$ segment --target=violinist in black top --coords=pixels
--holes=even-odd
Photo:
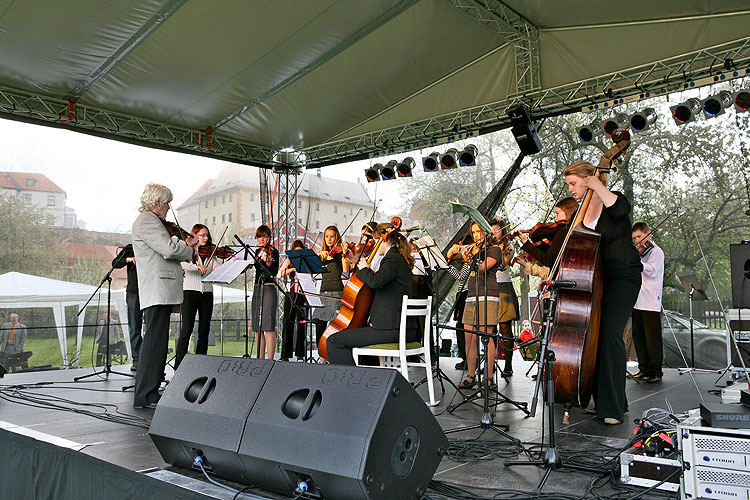
[[[607,424],[622,424],[627,407],[625,389],[627,356],[623,340],[623,331],[637,299],[641,285],[641,260],[631,238],[631,204],[623,194],[607,189],[607,173],[595,176],[596,168],[588,162],[579,161],[566,168],[564,172],[566,183],[571,194],[580,201],[590,188],[593,192],[593,197],[583,220],[585,226],[601,233],[600,246],[602,273],[602,297],[596,372],[594,376],[593,393],[597,416]]]
[[[384,256],[376,273],[367,267],[366,259],[360,261],[357,276],[375,292],[370,310],[368,327],[343,330],[329,336],[327,340],[327,353],[329,362],[335,364],[355,365],[351,348],[376,344],[398,342],[403,295],[409,295],[412,281],[412,269],[414,262],[411,253],[411,245],[402,234],[393,231],[378,249],[378,253]],[[418,340],[418,329],[414,326],[407,329],[407,342]]]
[[[255,280],[252,304],[252,330],[256,332],[260,359],[274,359],[276,343],[276,312],[278,305],[278,299],[274,283],[274,279],[279,270],[279,251],[270,244],[271,230],[267,225],[263,224],[256,229],[256,240],[260,248],[257,251],[257,256],[270,271],[270,275],[256,262],[254,263],[255,273]]]
[[[522,243],[522,250],[542,265],[549,268],[553,266],[567,234],[568,224],[572,219],[575,213],[578,208],[578,204],[574,197],[566,197],[557,202],[554,207],[555,221],[554,228],[550,229],[551,233],[544,238],[548,242],[537,241],[533,241],[522,231],[519,232],[519,238]]]

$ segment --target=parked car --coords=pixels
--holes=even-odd
[[[665,310],[662,315],[664,363],[671,368],[682,368],[691,366],[690,322],[689,318],[677,312]],[[694,319],[693,323],[694,345],[696,361],[695,368],[717,370],[727,367],[726,332],[720,329],[710,328],[704,324]]]

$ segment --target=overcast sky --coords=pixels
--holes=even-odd
[[[174,207],[178,206],[200,187],[207,179],[216,177],[227,163],[218,160],[142,147],[65,130],[0,119],[0,171],[14,171],[43,173],[67,193],[66,205],[74,209],[79,220],[84,221],[87,229],[97,231],[128,232],[136,216],[143,187],[150,182],[158,182],[172,189],[175,200]],[[343,165],[325,167],[322,171],[323,176],[355,181],[364,178],[364,168],[370,163],[366,161]],[[377,198],[384,198],[382,206],[389,214],[397,214],[399,209],[397,181],[385,186],[378,186]],[[368,186],[371,197],[375,196],[375,184]],[[248,175],[258,176],[256,169],[248,169]]]

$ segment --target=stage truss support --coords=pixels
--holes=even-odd
[[[302,181],[301,169],[292,165],[287,165],[283,167],[277,167],[274,171],[277,176],[278,187],[277,196],[277,221],[274,236],[278,246],[279,251],[283,252],[291,248],[292,243],[298,238],[297,223],[298,191]]]

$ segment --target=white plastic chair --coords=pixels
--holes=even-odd
[[[376,356],[380,358],[381,367],[398,369],[406,380],[409,381],[409,366],[424,367],[426,376],[430,399],[428,405],[433,407],[440,402],[435,400],[433,379],[431,365],[430,341],[431,297],[426,299],[410,299],[404,294],[402,305],[399,339],[399,343],[388,343],[371,345],[352,349],[355,364],[359,365],[359,356]],[[422,342],[406,342],[406,335],[407,317],[425,317]],[[408,362],[406,357],[418,355],[423,357],[423,362]]]

